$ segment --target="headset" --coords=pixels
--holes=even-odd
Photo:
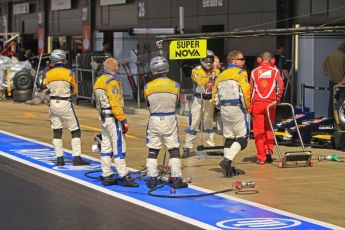
[[[261,65],[263,61],[262,58],[263,53],[260,53],[257,57],[256,59],[259,66]],[[270,62],[271,66],[275,66],[276,61],[274,56],[271,54],[271,58]]]

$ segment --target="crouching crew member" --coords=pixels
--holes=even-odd
[[[218,107],[220,107],[220,111],[223,124],[223,134],[225,139],[224,146],[224,158],[220,163],[220,165],[224,171],[225,176],[229,177],[233,176],[235,172],[232,163],[237,154],[247,146],[249,134],[249,126],[247,112],[250,106],[250,86],[248,82],[248,77],[246,71],[242,69],[245,61],[242,51],[230,51],[227,57],[228,68],[221,73],[216,79],[212,94],[213,94],[213,100]]]
[[[165,145],[170,155],[169,165],[173,179],[173,188],[184,188],[188,186],[187,184],[182,182],[181,175],[182,177],[180,154],[179,148],[180,146],[178,134],[177,119],[175,112],[177,103],[179,99],[180,88],[178,83],[169,79],[166,75],[169,71],[169,64],[166,58],[159,56],[155,56],[150,63],[150,67],[153,74],[156,79],[148,83],[144,87],[144,95],[148,105],[150,114],[147,129],[147,146],[149,149],[149,153],[146,162],[148,181],[148,187],[153,188],[157,186],[158,166],[157,158],[163,143]]]
[[[129,173],[127,168],[125,159],[126,153],[126,143],[123,135],[128,131],[128,126],[125,113],[123,108],[124,104],[122,93],[121,83],[115,76],[118,70],[118,62],[112,58],[108,58],[103,62],[104,71],[100,77],[97,80],[94,86],[94,90],[96,99],[96,106],[99,113],[99,118],[102,131],[101,152],[101,164],[103,183],[106,186],[116,184],[129,187],[138,187],[139,185],[133,181],[131,177],[127,174]],[[114,164],[119,177],[120,178],[116,178],[111,168],[112,162],[112,158],[114,158]]]
[[[274,140],[272,131],[269,122],[269,118],[273,124],[274,123],[275,113],[275,107],[271,107],[270,113],[270,117],[267,116],[267,106],[275,101],[280,102],[283,94],[284,84],[279,70],[275,66],[275,61],[273,56],[268,52],[264,52],[258,59],[259,67],[258,67],[252,71],[250,80],[251,90],[251,99],[252,103],[251,110],[253,118],[253,130],[256,148],[257,148],[257,163],[261,165],[272,162],[273,146]]]
[[[52,141],[57,159],[56,164],[58,166],[63,166],[65,163],[63,155],[64,151],[62,138],[63,124],[65,122],[67,127],[70,131],[72,136],[71,144],[72,148],[73,162],[73,166],[86,165],[91,164],[81,159],[81,133],[79,124],[71,98],[72,95],[76,95],[77,91],[77,86],[74,72],[70,69],[64,67],[66,60],[66,51],[59,49],[57,49],[52,51],[50,58],[52,68],[44,74],[44,85],[46,86],[50,96],[49,110],[51,126],[54,136]]]
[[[200,60],[201,64],[195,67],[192,71],[191,77],[195,85],[194,88],[194,93],[193,100],[189,117],[189,128],[187,129],[185,141],[182,158],[187,158],[190,156],[190,152],[193,147],[193,143],[196,138],[197,132],[202,120],[203,122],[202,127],[204,132],[208,133],[208,138],[206,142],[209,146],[215,146],[214,140],[213,125],[214,104],[211,102],[212,96],[212,90],[214,83],[215,77],[219,75],[219,69],[214,67],[214,54],[211,50],[207,50],[207,57]]]

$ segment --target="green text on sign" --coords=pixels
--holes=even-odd
[[[207,42],[206,38],[201,40],[183,40],[171,41],[169,47],[169,58],[170,60],[191,59],[195,59],[204,58],[208,55],[206,55],[207,47]]]

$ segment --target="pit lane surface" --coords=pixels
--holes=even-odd
[[[189,224],[144,208],[86,187],[66,180],[14,161],[8,159],[0,155],[0,230],[23,229],[72,229],[76,230],[89,229],[174,229],[178,230],[185,229],[200,229],[195,226]]]
[[[32,140],[5,132],[0,131],[0,154],[6,157],[41,170],[94,189],[148,209],[160,212],[166,215],[193,225],[207,229],[298,229],[340,229],[341,227],[322,222],[279,210],[227,196],[211,196],[199,198],[171,199],[165,199],[147,196],[147,189],[143,181],[137,181],[142,185],[138,188],[127,188],[119,186],[113,186],[105,187],[101,185],[100,181],[85,177],[84,172],[92,170],[99,169],[99,162],[93,158],[87,157],[92,164],[89,166],[81,166],[75,167],[70,164],[71,155],[70,151],[65,151],[65,157],[70,162],[64,166],[56,167],[54,161],[55,158],[51,146]],[[186,195],[204,192],[201,188],[191,186],[191,188],[183,189],[179,190],[179,195]],[[165,186],[160,192],[164,194],[169,194],[169,186]],[[136,222],[136,218],[143,217],[138,213],[134,213],[133,221]],[[28,209],[32,208],[29,204]],[[80,220],[77,222],[84,222]]]

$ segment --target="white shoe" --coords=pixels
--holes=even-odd
[[[213,147],[215,146],[215,144],[214,140],[207,140],[206,143],[208,146]]]

